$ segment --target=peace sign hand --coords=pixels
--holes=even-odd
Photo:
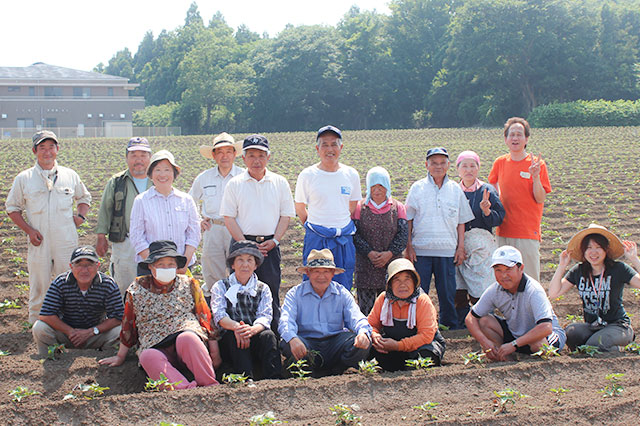
[[[485,216],[489,216],[491,212],[490,207],[491,207],[491,203],[489,200],[490,195],[489,191],[485,188],[483,192],[482,200],[479,205],[482,211]]]
[[[533,155],[532,156],[531,164],[529,168],[529,171],[532,177],[537,178],[540,176],[541,164],[542,159],[541,158],[541,153],[539,153],[537,157]]]

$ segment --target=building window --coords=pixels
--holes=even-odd
[[[29,96],[35,96],[35,88],[36,87],[33,86],[29,87]]]
[[[14,93],[22,91],[20,86],[9,86],[8,88],[8,92],[10,93]]]
[[[25,128],[34,128],[34,124],[33,119],[25,118],[18,118],[17,121],[17,127],[20,128],[24,129]]]
[[[73,90],[73,96],[76,97],[89,98],[91,95],[91,88],[81,87],[74,87]]]
[[[108,87],[108,96],[114,96],[114,92],[113,87]]]
[[[45,87],[44,90],[44,95],[47,96],[62,96],[62,88],[60,87]]]
[[[48,128],[52,128],[57,127],[57,119],[55,118],[46,118],[45,125]]]

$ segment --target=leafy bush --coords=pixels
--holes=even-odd
[[[531,126],[538,127],[615,126],[640,126],[640,100],[633,101],[623,100],[610,101],[602,100],[579,100],[573,102],[548,104],[535,107],[528,116],[528,120]]]

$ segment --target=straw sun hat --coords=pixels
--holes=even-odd
[[[213,159],[213,149],[220,148],[226,146],[230,146],[234,148],[235,152],[235,156],[238,157],[242,152],[242,141],[236,142],[232,136],[225,132],[223,132],[216,136],[213,140],[212,145],[204,145],[200,146],[199,151],[202,156],[209,159]]]
[[[619,238],[605,227],[595,224],[590,224],[589,227],[580,231],[573,236],[569,242],[567,248],[571,253],[571,258],[579,262],[584,262],[584,257],[581,248],[581,244],[585,237],[592,234],[598,234],[604,236],[609,241],[609,247],[607,251],[610,257],[615,260],[624,255],[624,246]]]

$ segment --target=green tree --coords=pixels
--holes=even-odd
[[[104,73],[106,74],[128,78],[131,82],[135,81],[135,76],[133,68],[133,59],[131,54],[128,48],[124,48],[124,49],[116,53],[109,61],[108,65],[104,69]]]
[[[173,116],[178,106],[174,101],[163,105],[151,106],[147,106],[142,110],[134,111],[133,116],[133,122],[134,126],[151,126],[160,127],[173,126]]]

